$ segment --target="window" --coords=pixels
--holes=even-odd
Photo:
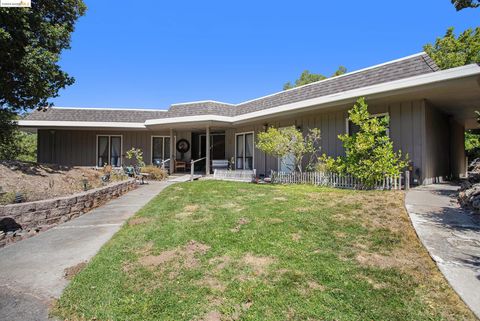
[[[359,127],[351,122],[347,117],[346,120],[346,132],[348,135],[352,135],[358,132],[359,131]],[[387,117],[390,115],[387,113],[382,113],[380,114],[374,114],[370,116],[373,117],[377,117],[382,118]],[[388,123],[386,132],[387,136],[390,136],[389,124]]]
[[[248,133],[242,133],[236,134],[236,164],[234,168],[244,170],[252,170],[254,162],[254,135],[252,131]]]
[[[163,161],[170,158],[170,137],[166,136],[152,136],[151,147],[152,145],[151,162],[154,165],[160,166],[162,162]]]
[[[106,165],[110,165],[116,167],[122,166],[122,161],[121,157],[122,151],[122,136],[118,135],[97,135],[97,166],[102,167]]]

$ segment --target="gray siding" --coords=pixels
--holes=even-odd
[[[454,178],[463,177],[466,175],[467,168],[465,152],[465,130],[464,126],[452,119],[450,119],[450,156],[451,170],[451,174]]]
[[[427,102],[425,104],[425,134],[426,138],[425,157],[423,184],[430,184],[443,181],[452,178],[457,178],[464,175],[466,171],[466,166],[464,136],[465,128],[451,117]]]
[[[68,166],[96,166],[96,139],[97,135],[122,135],[122,156],[128,150],[133,147],[142,149],[145,162],[149,164],[151,160],[151,135],[169,136],[168,132],[134,131],[72,130],[38,130],[38,161],[44,163],[56,163]],[[125,164],[130,163],[124,157],[123,159]]]
[[[459,176],[465,172],[464,144],[464,128],[438,109],[422,100],[380,104],[370,104],[369,111],[373,114],[386,113],[390,114],[390,134],[395,150],[401,150],[403,154],[407,154],[413,165],[413,178],[420,184],[426,184],[441,180],[451,176]],[[82,166],[96,166],[96,136],[100,134],[111,135],[123,135],[123,154],[132,147],[141,148],[144,153],[144,159],[148,165],[151,160],[151,135],[169,136],[169,131],[159,132],[143,130],[115,131],[93,130],[38,130],[38,162]],[[320,128],[322,137],[320,154],[326,154],[334,157],[344,155],[342,144],[337,135],[346,133],[346,120],[350,104],[322,111],[299,114],[295,117],[273,118],[267,121],[268,126],[282,127],[294,125],[300,128],[306,133],[312,128]],[[259,132],[264,130],[265,121],[225,129],[226,141],[225,152],[228,160],[235,156],[235,133],[254,132],[255,142]],[[259,175],[278,169],[278,160],[255,149],[254,156],[254,165]],[[187,139],[191,144],[191,131],[175,130],[176,141],[182,138]],[[187,160],[192,159],[189,151],[183,158]],[[128,163],[124,158],[124,163]]]

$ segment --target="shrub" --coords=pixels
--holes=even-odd
[[[387,176],[398,176],[407,165],[408,161],[408,154],[403,159],[401,151],[394,152],[393,143],[387,133],[388,123],[389,121],[388,116],[384,117],[372,117],[368,111],[368,106],[364,98],[359,98],[349,113],[349,120],[359,128],[358,132],[351,135],[345,134],[337,136],[343,143],[345,150],[345,156],[334,159],[323,155],[320,160],[325,168],[333,172],[350,174],[355,177],[361,180],[366,187],[372,186],[377,181],[381,180]]]
[[[147,165],[149,166],[142,167],[141,170],[142,173],[147,173],[149,174],[149,178],[153,180],[163,180],[167,178],[169,176],[168,175],[167,171],[159,167],[158,167],[151,165]]]
[[[284,163],[285,157],[290,157],[294,160],[290,170],[303,172],[303,165],[306,164],[305,169],[308,170],[312,170],[314,163],[318,157],[319,148],[319,143],[321,138],[319,129],[310,129],[306,136],[294,126],[287,127],[278,129],[273,127],[269,127],[267,131],[258,133],[257,137],[257,148],[268,155],[279,158],[284,165],[290,165]]]
[[[131,149],[126,152],[126,158],[130,160],[134,159],[135,160],[135,164],[134,165],[138,167],[144,167],[145,165],[145,163],[143,159],[143,151],[139,148],[137,149],[133,147]]]

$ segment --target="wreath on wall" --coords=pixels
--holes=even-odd
[[[182,160],[184,155],[184,154],[188,152],[190,149],[190,143],[185,139],[180,139],[176,144],[176,149],[181,155]]]

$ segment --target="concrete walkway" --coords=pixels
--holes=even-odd
[[[406,199],[406,207],[418,236],[450,284],[476,315],[480,319],[480,216],[461,209],[456,199],[456,193],[458,186],[442,184],[433,185],[415,188],[407,192]]]
[[[108,241],[120,228],[124,222],[172,182],[150,182],[150,184],[144,185],[80,217],[65,223],[31,238],[12,244],[0,250],[0,320],[20,320],[24,321],[33,320],[48,320],[48,308],[54,298],[58,298],[68,283],[64,276],[64,269],[89,260],[97,253],[104,243]]]

